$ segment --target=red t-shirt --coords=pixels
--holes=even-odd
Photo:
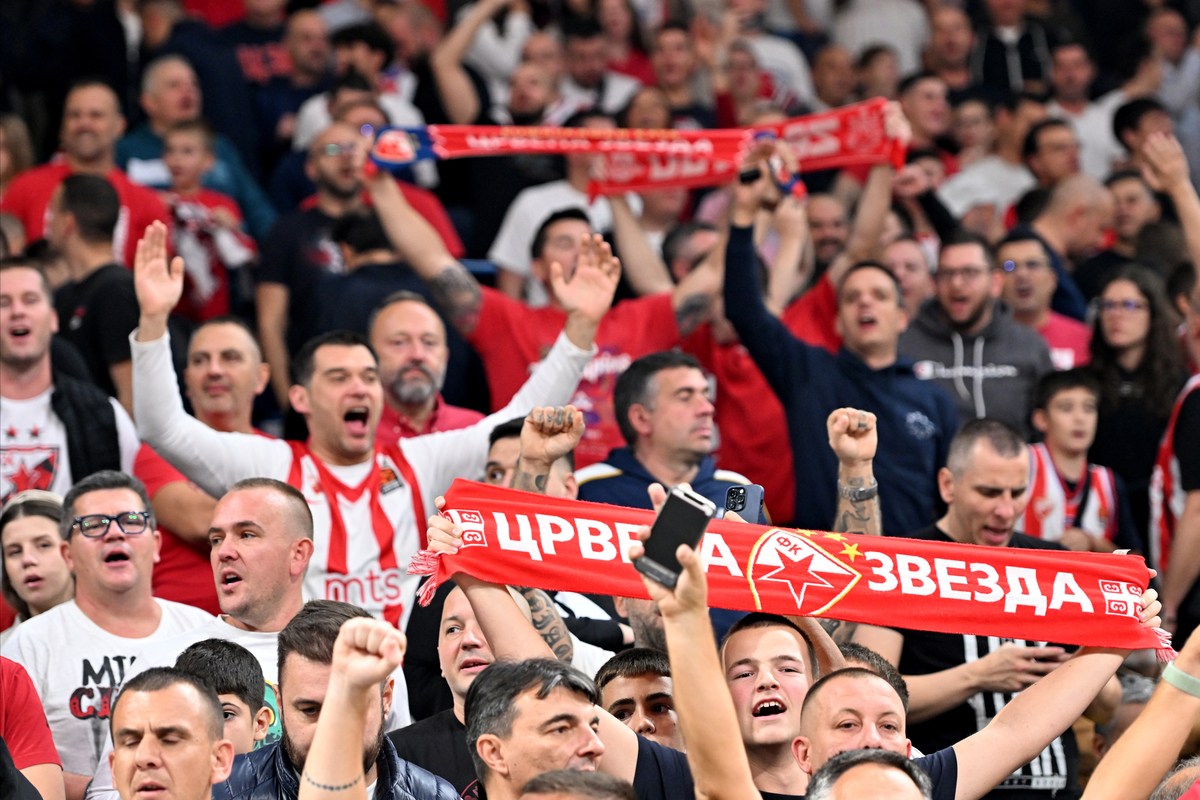
[[[1052,362],[1056,370],[1066,370],[1085,365],[1090,361],[1090,344],[1092,333],[1091,327],[1082,322],[1051,311],[1046,322],[1038,331],[1048,345]]]
[[[832,353],[836,353],[842,344],[842,339],[836,330],[836,321],[838,309],[836,290],[827,274],[822,276],[814,286],[789,305],[781,316],[781,320],[791,333],[805,343],[825,349]]]
[[[239,267],[248,262],[229,264],[225,263],[225,254],[215,237],[219,227],[212,213],[217,207],[227,210],[239,224],[244,220],[239,206],[233,198],[214,190],[202,189],[186,197],[170,191],[165,197],[172,217],[172,236],[175,252],[197,253],[187,260],[184,292],[174,312],[197,323],[230,313],[230,300],[229,269]],[[255,241],[239,228],[229,231],[238,245],[252,255],[256,250]]]
[[[183,0],[184,9],[191,15],[200,17],[212,28],[217,29],[241,20],[245,15],[245,5],[244,0]]]
[[[436,404],[434,410],[421,430],[416,430],[390,406],[385,403],[376,434],[376,444],[380,446],[395,444],[401,439],[437,432],[461,429],[474,424],[483,419],[484,415],[475,410],[448,405],[439,393],[436,399]]]
[[[0,735],[9,748],[15,765],[18,770],[41,764],[54,764],[61,767],[61,761],[54,743],[42,706],[42,702],[26,670],[19,664],[7,658],[0,657]]]
[[[612,449],[626,444],[617,426],[613,404],[613,391],[617,378],[633,360],[648,354],[672,348],[679,343],[680,337],[670,293],[665,293],[620,302],[613,306],[600,323],[595,339],[598,354],[589,362],[571,403],[584,412],[586,429],[575,455],[577,469],[602,461]],[[493,411],[503,408],[527,379],[534,365],[546,355],[563,329],[567,316],[564,311],[550,307],[534,309],[491,288],[483,287],[483,301],[478,324],[467,338],[485,362]]]
[[[712,454],[718,468],[735,471],[763,486],[770,518],[777,523],[791,521],[794,509],[793,456],[787,434],[787,420],[782,404],[744,346],[737,342],[723,345],[717,342],[710,327],[706,323],[681,342],[683,351],[696,357],[715,379],[715,420],[719,433],[719,448]]]
[[[654,86],[657,80],[651,62],[647,56],[631,49],[626,59],[622,61],[610,60],[607,67],[613,71],[636,79],[644,85],[649,86]]]
[[[51,199],[54,191],[64,178],[72,174],[72,168],[62,160],[30,169],[16,177],[0,199],[0,212],[12,214],[21,221],[28,241],[44,238]],[[157,195],[151,190],[131,182],[122,171],[114,167],[106,176],[117,192],[121,206],[121,214],[114,232],[114,259],[132,269],[137,243],[150,223],[157,219],[169,225],[167,209]]]
[[[405,199],[423,218],[434,227],[450,254],[457,258],[463,257],[466,251],[443,205],[436,195],[420,187],[401,181],[396,181]],[[300,203],[299,208],[303,211],[317,206],[317,196],[313,195]],[[370,206],[371,200],[368,193],[363,191],[362,200]]]
[[[209,558],[209,548],[188,542],[167,529],[160,526],[162,537],[159,562],[154,565],[152,576],[152,591],[156,597],[197,607],[215,615],[221,613],[216,592],[213,571]],[[152,500],[163,487],[176,482],[188,482],[187,478],[147,445],[142,443],[135,460],[133,473],[145,484],[148,495]]]

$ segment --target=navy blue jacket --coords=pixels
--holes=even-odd
[[[229,779],[212,787],[212,800],[297,800],[299,788],[297,773],[279,743],[236,757]],[[458,800],[458,796],[451,784],[427,771],[400,759],[389,739],[384,737],[383,746],[376,761],[377,773],[375,800]]]
[[[650,474],[634,455],[630,447],[612,449],[604,461],[578,470],[575,475],[579,485],[578,500],[647,509],[652,509],[647,490],[651,483],[662,483]],[[690,485],[694,491],[715,503],[718,509],[724,509],[726,491],[730,486],[746,485],[751,482],[739,473],[716,469],[712,457],[705,457]]]
[[[878,447],[873,467],[880,489],[884,533],[900,536],[927,526],[933,521],[937,496],[936,473],[944,464],[950,440],[960,425],[954,401],[943,389],[914,377],[911,360],[901,358],[891,365],[875,371],[843,347],[836,356],[800,341],[766,309],[761,296],[751,229],[733,227],[726,251],[725,312],[744,344],[784,406],[793,453],[796,496],[794,521],[798,527],[822,530],[832,527],[837,503],[837,460],[828,443],[826,417],[838,407],[855,407],[877,415]]]

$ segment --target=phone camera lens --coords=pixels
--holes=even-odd
[[[727,495],[726,510],[739,511],[745,507],[746,497],[746,492],[744,488],[736,487],[730,489]]]

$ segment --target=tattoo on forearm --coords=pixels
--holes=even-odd
[[[548,478],[548,474],[531,474],[523,469],[518,465],[513,479],[512,488],[519,490],[545,494]]]
[[[694,331],[706,318],[711,300],[707,294],[694,294],[686,297],[681,301],[676,311],[677,324],[681,335],[687,335]]]
[[[834,642],[839,646],[849,642],[856,628],[858,623],[825,618],[821,618],[818,622]]]
[[[549,595],[542,590],[531,588],[518,588],[517,590],[529,603],[533,625],[535,629],[554,653],[557,659],[569,664],[573,658],[573,646],[568,629]]]
[[[849,533],[864,535],[882,535],[882,517],[878,494],[875,498],[857,501],[839,497],[835,518],[834,532]],[[861,488],[868,483],[865,478],[853,477],[839,480],[850,488]]]
[[[427,282],[435,301],[450,318],[455,327],[464,334],[471,332],[477,324],[482,303],[482,293],[478,282],[462,265],[455,262]]]

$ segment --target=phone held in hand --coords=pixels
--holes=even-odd
[[[736,512],[745,522],[757,523],[763,518],[764,490],[762,486],[757,484],[749,484],[729,487],[726,492],[724,506],[718,513],[718,518],[723,518],[729,512]]]
[[[669,588],[675,588],[682,569],[675,555],[680,544],[696,547],[716,511],[715,504],[692,490],[678,486],[668,493],[667,499],[651,528],[651,534],[644,544],[645,555],[632,562],[636,569],[644,575]]]

